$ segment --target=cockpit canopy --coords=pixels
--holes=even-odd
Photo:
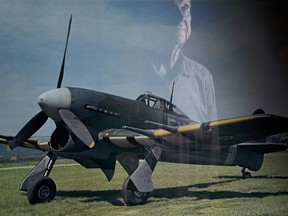
[[[173,113],[181,116],[186,117],[185,113],[176,106],[173,104],[169,102],[164,99],[152,94],[150,91],[146,91],[145,93],[139,96],[136,100],[144,103],[148,106],[152,108],[153,108],[170,113],[172,112]]]

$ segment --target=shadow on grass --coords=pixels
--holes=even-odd
[[[193,191],[193,188],[208,188],[209,186],[218,185],[240,180],[238,175],[237,177],[225,176],[233,179],[226,180],[206,183],[197,184],[186,186],[176,187],[159,189],[155,189],[151,196],[152,198],[171,199],[186,197],[191,197],[197,200],[204,199],[208,199],[212,200],[219,199],[244,198],[262,198],[270,196],[288,195],[288,191],[274,192],[256,192],[248,193],[250,192],[228,191]],[[90,190],[79,191],[58,191],[57,196],[66,198],[73,197],[79,198],[83,198],[83,202],[88,202],[103,201],[108,202],[116,206],[123,206],[124,204],[120,198],[121,196],[121,190],[90,191]],[[286,179],[286,177],[277,177],[263,176],[259,176],[255,178],[267,178]],[[224,178],[224,176],[220,176],[219,178]]]
[[[272,176],[266,175],[262,175],[260,176],[252,176],[251,180],[252,179],[285,179],[283,180],[288,179],[288,176]],[[216,177],[213,178],[224,179],[242,179],[241,176],[218,176]]]
[[[155,190],[155,191],[152,196],[154,197],[161,198],[168,198],[168,199],[184,197],[192,197],[196,199],[208,199],[212,200],[219,199],[243,198],[262,198],[270,196],[288,195],[288,191],[274,192],[255,192],[249,193],[233,191],[189,191],[189,187],[184,187],[182,188],[170,188],[158,190]]]
[[[203,183],[191,185],[190,187],[199,188],[207,188],[214,185],[219,185],[227,183],[231,183],[232,182],[237,181],[240,179],[238,178],[239,179],[234,178],[236,179],[226,180],[214,182]]]
[[[119,206],[123,206],[124,204],[122,201],[118,200],[119,196],[121,196],[121,190],[114,190],[96,191],[86,190],[83,190],[79,191],[59,191],[57,192],[57,196],[62,197],[73,198],[71,197],[78,198],[83,198],[83,201],[81,202],[86,202],[105,201],[111,203],[112,205]]]

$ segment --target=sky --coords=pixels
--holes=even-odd
[[[69,18],[72,13],[73,19],[66,59],[65,72],[62,86],[69,86],[85,88],[135,99],[146,90],[165,98],[170,99],[169,89],[153,71],[152,63],[160,63],[171,47],[177,24],[181,18],[178,9],[171,0],[96,0],[55,0],[43,1],[21,0],[0,0],[0,105],[0,134],[15,135],[40,109],[36,101],[40,94],[56,87],[64,50]],[[205,66],[213,76],[216,95],[218,118],[221,119],[252,114],[255,109],[262,108],[265,112],[288,117],[288,82],[288,7],[286,1],[236,0],[192,0],[191,6],[192,22],[192,34],[182,51],[185,55]],[[38,132],[39,135],[47,135],[54,130],[53,122],[48,122],[44,129]]]

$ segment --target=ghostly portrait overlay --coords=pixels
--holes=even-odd
[[[152,65],[156,74],[163,78],[170,83],[170,87],[174,83],[173,103],[183,110],[186,115],[192,120],[200,123],[217,119],[217,114],[213,78],[210,72],[202,65],[183,54],[182,49],[191,34],[191,16],[190,11],[191,5],[190,0],[175,0],[174,2],[181,12],[182,20],[177,24],[176,42],[169,59],[170,66],[162,63],[158,67],[153,64]]]

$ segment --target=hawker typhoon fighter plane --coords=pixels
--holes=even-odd
[[[57,88],[41,94],[38,99],[38,103],[42,111],[33,117],[19,132],[16,136],[0,136],[0,143],[9,145],[10,149],[17,147],[24,147],[46,151],[46,155],[21,183],[20,189],[27,191],[28,201],[33,204],[52,201],[56,194],[56,185],[49,175],[58,156],[74,160],[86,168],[100,168],[110,182],[114,173],[116,160],[120,163],[129,175],[122,186],[122,194],[125,204],[130,205],[143,204],[147,202],[149,195],[153,190],[152,175],[158,161],[191,164],[228,165],[239,165],[242,169],[243,177],[249,177],[250,173],[245,171],[246,168],[255,171],[259,170],[263,161],[263,155],[267,153],[286,150],[288,145],[277,143],[262,142],[268,136],[288,131],[288,118],[267,114],[260,110],[256,111],[253,115],[203,123],[198,123],[191,120],[176,106],[171,102],[147,92],[133,100],[100,92],[85,89],[69,87],[65,88],[61,87],[64,71],[65,59],[71,24],[71,16],[69,25],[63,60],[58,81]],[[49,117],[55,122],[56,128],[47,143],[32,137],[34,133],[44,125]]]

